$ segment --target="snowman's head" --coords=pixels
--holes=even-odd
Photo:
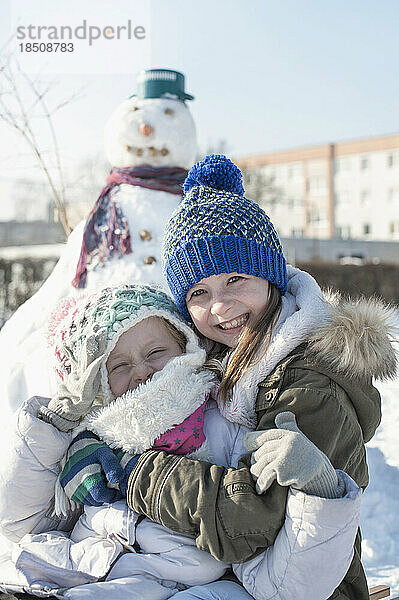
[[[105,127],[105,149],[108,160],[115,167],[122,168],[146,164],[156,167],[179,167],[189,169],[195,160],[197,149],[196,135],[194,122],[188,107],[183,101],[166,98],[147,98],[143,99],[132,97],[121,104],[111,116]]]

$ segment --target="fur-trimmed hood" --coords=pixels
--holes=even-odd
[[[343,299],[337,294],[323,293],[314,279],[307,273],[288,265],[288,289],[282,300],[282,309],[266,353],[260,348],[260,359],[254,362],[254,366],[248,369],[234,388],[230,401],[225,404],[219,403],[219,408],[225,417],[235,422],[254,428],[256,424],[255,404],[259,385],[274,369],[277,365],[300,345],[307,344],[307,354],[314,362],[326,365],[330,371],[335,372],[341,379],[360,384],[371,383],[371,378],[393,378],[396,374],[398,359],[392,344],[393,339],[399,335],[399,314],[394,308],[374,299],[352,301]]]
[[[326,294],[328,303],[329,320],[309,336],[307,356],[316,358],[326,364],[333,370],[352,380],[370,381],[370,377],[381,380],[392,379],[396,376],[398,365],[398,358],[392,343],[399,335],[399,312],[395,307],[387,305],[375,298],[354,300],[343,298],[338,294]]]
[[[96,409],[82,422],[81,426],[94,432],[112,448],[120,448],[132,454],[138,454],[148,450],[159,436],[181,423],[194,412],[205,400],[215,383],[214,375],[208,370],[202,368],[205,358],[205,350],[199,350],[173,358],[160,372],[155,373],[151,380],[126,393],[107,406]]]

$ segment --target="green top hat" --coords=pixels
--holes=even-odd
[[[137,78],[137,87],[136,96],[141,99],[150,98],[161,98],[166,97],[183,101],[188,100],[192,100],[194,97],[184,91],[185,82],[185,78],[183,74],[177,71],[168,69],[150,69],[141,71]]]

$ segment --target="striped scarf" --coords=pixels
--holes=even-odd
[[[93,208],[89,214],[84,228],[81,251],[72,285],[77,288],[85,288],[87,276],[87,266],[92,262],[94,257],[100,264],[115,255],[129,254],[132,252],[129,225],[118,204],[114,200],[111,191],[115,186],[122,184],[132,185],[179,195],[183,195],[182,185],[187,175],[187,170],[177,167],[165,167],[157,168],[149,166],[138,166],[126,168],[112,168],[106,180],[107,184],[101,192]]]

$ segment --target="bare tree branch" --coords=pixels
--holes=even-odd
[[[47,119],[50,130],[54,148],[57,168],[60,185],[60,202],[64,208],[66,206],[65,185],[58,142],[52,119],[45,100],[45,93],[40,93],[34,81],[31,80],[25,72],[23,76],[32,90],[43,109],[45,118]],[[66,213],[65,215],[65,219],[67,222]]]
[[[50,114],[54,114],[59,110],[68,104],[80,98],[82,90],[79,90],[70,96],[54,107],[54,108]]]
[[[41,92],[37,92],[37,95],[32,104],[28,107],[27,112],[30,114],[40,102],[42,98],[46,96],[51,90],[54,86],[52,84],[48,84],[46,88],[44,88]]]
[[[25,141],[30,149],[46,179],[59,214],[60,220],[67,235],[71,232],[66,213],[67,200],[64,173],[56,130],[52,119],[53,115],[78,97],[78,92],[58,103],[55,107],[50,108],[47,100],[55,82],[47,82],[43,85],[40,81],[34,79],[22,70],[15,56],[10,53],[3,52],[1,57],[0,72],[0,119],[16,131]],[[55,158],[55,176],[49,161],[45,147],[35,131],[34,122],[38,118],[46,120],[49,131],[52,145],[50,156]],[[41,112],[37,112],[38,107]]]
[[[274,210],[276,206],[284,204],[288,201],[285,197],[282,189],[276,185],[274,177],[270,175],[267,175],[259,169],[250,169],[246,167],[242,167],[241,170],[243,175],[244,185],[245,189],[250,197],[254,199],[259,205],[268,210]]]

